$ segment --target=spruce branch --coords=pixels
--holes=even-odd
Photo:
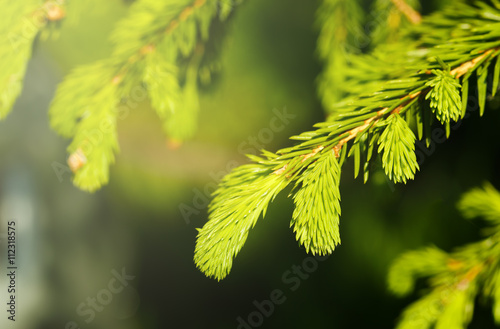
[[[214,21],[226,19],[234,6],[242,0],[232,0],[221,3],[217,0],[178,0],[172,1],[138,0],[131,5],[127,16],[118,23],[111,37],[115,49],[109,58],[74,70],[59,86],[49,112],[52,127],[63,136],[73,140],[68,149],[69,154],[68,162],[75,175],[74,184],[86,191],[95,191],[108,181],[109,166],[114,162],[114,154],[119,150],[116,138],[116,123],[120,104],[125,107],[127,100],[138,94],[147,94],[162,123],[165,132],[174,145],[190,137],[197,127],[198,97],[198,83],[199,67],[204,55],[204,47],[209,41],[209,31]],[[109,123],[104,130],[101,126],[102,119]]]
[[[12,109],[15,101],[21,92],[24,78],[28,62],[31,56],[33,42],[37,35],[51,22],[58,21],[65,17],[64,1],[57,1],[49,0],[43,2],[39,0],[25,0],[6,3],[3,7],[0,13],[0,58],[3,58],[0,62],[0,120],[6,117]]]
[[[215,219],[199,230],[194,260],[198,268],[204,273],[208,273],[216,279],[221,280],[228,274],[232,266],[233,258],[239,253],[247,238],[249,230],[254,226],[261,213],[265,214],[268,205],[281,190],[287,185],[287,181],[284,177],[272,174],[272,169],[269,159],[254,157],[257,163],[242,166],[232,172],[224,178],[210,206],[211,214]],[[244,185],[239,182],[249,182]]]
[[[388,275],[388,281],[389,289],[398,296],[404,296],[410,294],[414,289],[416,281],[421,278],[427,278],[431,289],[427,294],[405,309],[401,317],[397,329],[422,329],[431,327],[440,328],[464,328],[468,325],[472,318],[475,300],[479,294],[494,303],[494,313],[495,322],[500,323],[500,229],[498,219],[500,215],[500,209],[498,205],[500,198],[500,193],[487,183],[482,189],[477,188],[465,194],[459,202],[458,207],[464,215],[471,218],[481,216],[490,224],[490,234],[482,241],[467,245],[451,253],[447,253],[435,247],[430,247],[422,250],[407,252],[394,261]]]
[[[308,224],[295,215],[292,221],[296,231],[299,242],[315,253],[330,253],[340,241],[337,222],[340,214],[338,187],[341,171],[331,170],[329,184],[325,184],[323,179],[305,179],[318,169],[332,155],[341,167],[348,157],[353,157],[356,177],[362,167],[364,180],[368,179],[375,153],[382,153],[382,165],[388,177],[395,182],[404,182],[413,178],[418,167],[414,150],[416,139],[429,141],[432,122],[435,118],[449,130],[450,122],[458,120],[465,114],[470,77],[476,75],[479,93],[487,93],[488,77],[499,69],[489,70],[490,65],[497,65],[500,52],[500,28],[496,18],[484,15],[485,11],[497,13],[500,18],[499,8],[458,4],[453,9],[447,9],[444,14],[427,16],[406,36],[414,48],[403,48],[402,43],[395,53],[385,52],[383,47],[377,50],[375,56],[359,55],[358,60],[376,67],[383,60],[389,63],[391,58],[399,58],[394,65],[377,76],[378,90],[365,92],[336,104],[331,116],[326,121],[315,125],[316,129],[290,138],[301,142],[294,146],[279,150],[275,153],[265,151],[266,165],[271,167],[269,175],[280,177],[287,185],[295,182],[295,189],[292,194],[296,208],[295,214],[306,214]],[[237,193],[227,201],[219,197],[210,204],[209,219],[198,238],[195,254],[195,264],[207,275],[221,279],[220,273],[227,273],[227,259],[236,256],[235,249],[219,248],[220,239],[208,239],[209,236],[218,236],[220,229],[246,220],[239,208],[248,203],[248,195],[240,198]],[[267,190],[266,185],[260,183],[262,178],[250,176],[226,179],[219,189],[225,190],[227,186],[252,186],[252,190],[260,188],[262,194]],[[219,263],[220,258],[207,258],[201,263],[199,254],[216,249],[224,254],[225,264]],[[326,211],[309,208],[305,212],[302,206],[323,197],[323,204],[332,208]],[[428,29],[438,23],[447,27],[446,31]],[[457,20],[457,11],[466,13],[466,20]],[[458,36],[446,39],[441,34],[454,35],[458,29]],[[308,228],[320,226],[326,227],[323,232]],[[320,210],[325,224],[317,221]],[[251,217],[253,226],[258,217]],[[426,37],[419,38],[424,29]],[[228,230],[224,230],[226,236],[232,233]],[[314,243],[328,241],[326,245]],[[388,49],[393,50],[395,45],[389,45]],[[232,234],[237,235],[241,232],[236,230]],[[487,99],[485,94],[479,99]]]

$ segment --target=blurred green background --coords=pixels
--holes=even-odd
[[[248,328],[238,322],[240,316],[250,327],[273,328],[393,328],[400,311],[418,295],[400,301],[387,293],[385,279],[387,269],[392,260],[403,251],[433,244],[447,250],[480,237],[481,227],[460,217],[454,206],[461,194],[488,179],[499,189],[500,142],[498,136],[499,113],[494,100],[482,119],[473,111],[446,143],[433,145],[436,150],[422,157],[421,172],[405,186],[389,184],[379,167],[368,184],[353,180],[352,163],[344,166],[341,188],[342,196],[341,245],[328,260],[321,261],[303,278],[290,272],[296,266],[315,264],[297,243],[289,225],[293,205],[283,192],[272,205],[267,215],[252,231],[229,276],[223,282],[215,282],[198,271],[192,262],[196,231],[207,219],[205,190],[210,190],[218,176],[230,166],[247,162],[240,151],[242,144],[259,135],[275,115],[272,109],[284,109],[296,116],[283,130],[260,142],[268,149],[273,150],[289,145],[288,137],[309,129],[325,117],[316,96],[315,79],[321,68],[315,54],[317,31],[313,22],[318,2],[295,0],[250,0],[237,9],[224,44],[221,72],[214,83],[202,92],[199,129],[195,138],[175,150],[168,148],[159,120],[146,101],[133,109],[119,124],[120,153],[111,169],[110,184],[93,195],[80,191],[72,185],[70,173],[65,172],[60,182],[53,167],[65,163],[67,142],[49,129],[47,110],[57,85],[73,67],[109,56],[111,49],[108,37],[115,22],[127,12],[123,1],[111,0],[80,12],[78,16],[63,22],[59,37],[45,41],[37,40],[28,70],[23,92],[10,116],[0,123],[0,232],[5,232],[7,220],[16,219],[19,225],[18,237],[19,285],[18,328],[73,328],[72,320],[82,329],[189,328]],[[88,316],[81,316],[75,309],[107,288],[115,270],[121,272],[123,268],[135,278],[87,323]],[[267,316],[256,316],[257,304],[268,299],[276,288],[287,298]],[[479,305],[471,328],[493,328],[489,307]],[[197,211],[187,219],[179,208],[191,207]],[[5,295],[6,277],[2,276],[0,283],[2,303]],[[1,328],[11,326],[2,310]]]

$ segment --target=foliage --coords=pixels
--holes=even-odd
[[[383,166],[388,177],[395,182],[402,182],[406,183],[407,179],[412,179],[417,169],[419,168],[414,150],[415,146],[415,136],[409,127],[399,114],[395,113],[390,115],[387,121],[387,126],[383,131],[378,141],[379,145],[378,151],[383,154],[382,159]]]
[[[462,247],[451,253],[447,253],[435,247],[431,247],[421,250],[408,252],[399,257],[393,264],[389,272],[388,279],[389,288],[395,295],[406,296],[414,290],[416,281],[422,278],[427,278],[430,286],[425,295],[406,309],[402,315],[397,329],[456,328],[465,328],[471,320],[473,315],[475,301],[479,295],[493,302],[493,313],[496,323],[500,325],[500,265],[499,261],[500,247],[500,193],[488,184],[481,189],[477,188],[465,194],[459,202],[458,207],[464,216],[469,218],[482,217],[490,226],[486,238],[479,242]]]
[[[274,198],[278,192],[286,186],[285,178],[275,175],[270,175],[273,167],[250,164],[239,167],[224,178],[220,185],[225,188],[218,189],[210,207],[213,216],[217,219],[208,223],[203,229],[199,230],[197,247],[194,260],[203,271],[213,273],[215,278],[222,279],[227,275],[232,264],[233,257],[240,251],[246,240],[249,231],[255,224],[261,213],[265,214],[268,205]],[[247,185],[233,184],[241,180],[247,180],[253,182]],[[260,163],[266,163],[266,159],[256,158]],[[231,220],[234,218],[244,218],[244,220],[238,221]],[[227,217],[227,212],[232,212],[231,216]],[[208,249],[204,246],[209,245],[213,247]],[[225,264],[225,266],[218,266],[218,264]],[[213,240],[219,242],[214,244]]]
[[[0,29],[2,37],[0,39],[0,56],[2,60],[0,63],[0,119],[5,118],[12,108],[16,99],[19,95],[22,89],[22,85],[28,61],[31,55],[33,42],[39,32],[49,27],[51,23],[59,20],[64,17],[64,7],[56,1],[25,0],[12,2],[0,11]]]
[[[373,1],[372,9],[367,13],[363,10],[359,1],[339,0],[324,0],[318,10],[317,20],[320,30],[318,41],[318,54],[325,64],[323,71],[318,78],[318,93],[326,110],[330,113],[335,111],[335,104],[347,97],[366,91],[358,86],[358,80],[362,78],[371,83],[375,80],[369,73],[380,74],[379,70],[394,69],[387,65],[375,67],[366,64],[364,60],[358,56],[373,49],[378,45],[384,43],[396,43],[401,37],[400,30],[416,22],[420,22],[421,16],[414,10],[421,8],[418,0],[407,1],[379,0]]]
[[[131,5],[128,16],[119,22],[111,38],[115,46],[111,58],[76,70],[60,85],[50,110],[52,127],[61,134],[74,140],[67,150],[71,153],[69,159],[70,167],[75,173],[74,183],[84,190],[94,191],[107,182],[109,166],[114,162],[114,153],[119,149],[116,137],[116,121],[121,107],[126,107],[129,99],[143,99],[146,92],[155,110],[162,121],[165,132],[175,145],[192,135],[196,127],[198,107],[197,95],[198,73],[204,52],[204,46],[208,41],[210,28],[214,19],[226,19],[231,9],[237,2],[233,1],[221,3],[214,0],[181,0],[164,2],[152,0],[138,0]],[[108,90],[107,97],[98,96]],[[101,127],[107,121],[106,128]],[[68,129],[73,125],[77,129]],[[96,93],[95,89],[103,92]]]
[[[334,247],[340,243],[340,237],[338,232],[339,218],[341,213],[340,204],[340,193],[338,189],[340,173],[340,167],[334,154],[330,152],[328,155],[311,164],[303,174],[297,181],[297,186],[301,186],[294,196],[295,208],[291,223],[297,236],[298,241],[305,246],[307,252],[311,251],[314,254],[324,255],[332,252]],[[319,188],[319,194],[316,189]]]
[[[477,94],[480,115],[484,113],[487,95],[495,96],[499,85],[500,69],[500,1],[469,3],[460,1],[422,18],[418,12],[419,1],[375,0],[370,10],[363,10],[359,1],[323,0],[318,12],[319,39],[317,51],[325,67],[318,80],[319,96],[328,114],[326,121],[315,124],[315,129],[292,137],[298,144],[273,152],[262,150],[262,156],[249,156],[252,163],[237,168],[222,180],[209,207],[209,221],[199,230],[194,258],[197,267],[208,276],[221,280],[230,272],[234,258],[244,245],[250,230],[278,194],[289,186],[295,207],[290,224],[298,241],[308,252],[321,255],[330,254],[341,241],[339,229],[341,168],[351,157],[356,178],[360,173],[367,182],[378,153],[387,177],[396,183],[411,180],[419,169],[415,153],[415,140],[430,142],[433,123],[443,125],[450,136],[450,125],[464,117],[468,108],[468,96]],[[83,190],[95,191],[108,182],[110,167],[118,150],[117,121],[128,111],[126,103],[148,97],[172,145],[176,145],[194,134],[197,123],[199,82],[210,81],[213,42],[209,35],[228,17],[240,0],[177,0],[173,1],[137,0],[130,6],[128,15],[117,24],[111,37],[113,51],[109,57],[74,69],[59,86],[49,112],[51,125],[60,135],[70,139],[68,164],[75,174],[73,183]],[[459,280],[450,286],[436,285],[438,288],[406,311],[410,319],[423,310],[430,315],[425,323],[437,323],[438,327],[463,326],[471,319],[470,303],[481,287],[487,295],[497,299],[496,282],[479,284],[478,278],[498,278],[498,273],[481,275],[492,266],[484,247],[493,241],[494,234],[485,242],[457,252],[450,267],[450,255],[434,248],[407,254],[396,267],[403,270],[392,272],[392,290],[401,294],[411,291],[416,277],[435,276],[440,280]],[[0,15],[2,38],[0,73],[0,119],[8,114],[21,90],[23,78],[35,39],[57,31],[55,23],[77,9],[78,2],[24,0],[10,3]],[[467,216],[483,215],[492,222],[498,219],[498,195],[490,187],[464,199],[460,207]],[[435,303],[444,297],[449,301],[444,308]],[[462,317],[455,317],[457,310],[465,310]],[[374,29],[365,28],[372,22]]]
[[[320,30],[317,49],[319,57],[325,62],[325,67],[318,79],[318,90],[323,102],[325,109],[330,110],[332,105],[345,97],[347,90],[341,86],[345,78],[345,68],[349,63],[350,54],[355,54],[360,52],[364,41],[366,37],[361,27],[364,17],[364,13],[357,1],[341,0],[324,0],[318,10],[318,15],[317,19]]]
[[[274,153],[264,151],[264,159],[252,157],[255,175],[230,174],[219,187],[215,195],[233,195],[227,199],[215,198],[210,205],[208,223],[200,230],[195,253],[195,263],[207,275],[221,279],[220,273],[228,273],[232,265],[227,259],[235,256],[240,247],[227,249],[217,246],[242,234],[234,225],[252,227],[268,201],[249,208],[249,195],[231,194],[234,189],[251,186],[256,203],[269,189],[267,176],[279,176],[268,180],[281,182],[272,189],[273,196],[286,186],[292,184],[296,187],[291,193],[296,207],[292,224],[309,222],[295,227],[298,241],[314,252],[331,252],[339,242],[338,219],[340,211],[338,207],[340,171],[333,169],[327,185],[324,179],[306,179],[329,158],[334,157],[340,166],[349,158],[353,158],[355,176],[363,172],[364,182],[368,179],[376,151],[382,154],[382,163],[387,176],[396,183],[413,179],[418,167],[414,147],[415,139],[430,141],[433,121],[444,125],[449,136],[451,122],[462,119],[467,110],[469,87],[473,82],[477,85],[480,113],[484,112],[487,89],[494,95],[498,86],[498,59],[500,51],[500,3],[471,5],[458,2],[422,19],[421,23],[410,26],[400,37],[400,41],[377,45],[370,54],[350,54],[353,65],[346,67],[343,85],[353,86],[355,92],[333,105],[328,120],[315,125],[316,129],[290,138],[301,143]],[[324,55],[329,47],[339,47],[337,42],[325,43],[329,36],[354,34],[356,29],[338,30],[330,26],[323,28],[320,38],[320,49]],[[315,205],[311,200],[333,200],[330,210],[321,210],[321,203]],[[325,1],[323,7],[337,10],[343,2]],[[218,250],[224,254],[211,258],[200,258],[209,250]],[[320,230],[308,229],[308,225],[329,228]],[[320,22],[333,25],[320,14]],[[317,222],[320,212],[324,223]],[[328,88],[340,86],[338,82]],[[302,214],[300,222],[296,214]]]
[[[206,48],[210,50],[209,35],[214,22],[226,20],[240,0],[178,0],[172,1],[138,0],[130,6],[128,15],[118,23],[111,37],[114,47],[113,53],[108,58],[74,69],[59,86],[49,112],[52,128],[65,137],[73,139],[68,148],[69,155],[68,162],[70,168],[75,174],[74,183],[83,190],[94,191],[108,182],[110,165],[114,162],[115,153],[119,150],[116,125],[118,120],[128,113],[127,104],[131,98],[134,102],[143,100],[147,95],[163,124],[164,131],[175,145],[190,137],[196,129],[198,108],[198,83]],[[3,61],[0,65],[0,92],[0,119],[6,116],[20,92],[23,78],[33,42],[39,31],[49,23],[65,16],[63,1],[42,1],[25,0],[11,3],[2,14],[0,30],[7,38],[2,39],[3,44],[1,48]],[[68,4],[70,13],[75,13],[82,4],[76,0]],[[209,81],[210,66],[204,63],[203,76],[205,81]]]

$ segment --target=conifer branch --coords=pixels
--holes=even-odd
[[[83,190],[94,191],[108,182],[109,167],[114,161],[114,154],[119,150],[116,136],[117,106],[133,97],[135,93],[148,94],[152,105],[161,120],[165,132],[175,145],[193,134],[196,127],[198,107],[197,91],[199,67],[204,54],[204,46],[208,41],[210,28],[214,21],[226,19],[232,8],[242,0],[232,0],[222,3],[217,0],[178,0],[172,1],[138,0],[131,5],[128,15],[118,23],[112,35],[114,46],[113,54],[108,59],[74,70],[59,87],[50,109],[51,126],[63,136],[74,139],[68,148],[69,154],[68,163],[75,174],[74,183]],[[102,119],[109,123],[104,130],[101,126]]]
[[[493,312],[496,323],[500,325],[500,228],[498,219],[500,218],[500,193],[487,183],[483,189],[475,189],[464,195],[457,206],[466,217],[483,217],[490,225],[490,233],[487,238],[482,241],[464,246],[449,254],[435,247],[431,247],[418,251],[407,252],[398,258],[393,264],[388,275],[389,289],[395,294],[401,296],[407,295],[413,291],[417,280],[421,278],[427,278],[431,289],[425,296],[411,305],[402,313],[397,329],[422,329],[434,326],[439,329],[452,328],[465,328],[472,319],[475,301],[480,294],[494,303]]]
[[[3,7],[0,13],[0,57],[2,60],[0,63],[0,120],[6,117],[12,109],[15,101],[21,92],[24,78],[28,62],[31,56],[33,41],[40,31],[46,27],[48,23],[60,20],[65,17],[64,1],[46,0],[41,5],[39,0],[25,0],[23,1],[13,1]]]
[[[315,223],[318,219],[316,206],[309,200],[319,200],[328,195],[327,199],[340,200],[338,186],[340,171],[333,171],[336,175],[327,186],[318,179],[305,182],[305,177],[320,163],[333,156],[341,167],[348,157],[353,157],[356,177],[363,170],[364,181],[368,179],[375,153],[381,153],[383,167],[388,177],[395,182],[404,182],[413,178],[418,168],[414,144],[417,139],[429,141],[432,122],[436,119],[445,126],[449,136],[451,121],[456,121],[465,115],[470,77],[476,74],[480,99],[486,100],[487,77],[496,74],[492,79],[498,87],[498,68],[489,71],[490,64],[498,66],[500,32],[496,18],[484,15],[484,10],[493,11],[500,17],[498,9],[491,7],[476,7],[460,4],[442,14],[426,17],[406,38],[415,38],[413,50],[401,47],[395,50],[393,45],[377,50],[374,56],[358,56],[357,60],[369,66],[380,68],[382,61],[390,63],[392,58],[399,58],[389,70],[383,71],[377,77],[379,88],[373,92],[369,91],[335,105],[333,113],[327,121],[315,125],[316,129],[290,138],[302,142],[294,146],[273,153],[264,151],[265,158],[250,157],[258,165],[265,165],[270,175],[278,177],[287,185],[293,183],[295,188],[292,193],[296,207],[306,204],[309,208],[296,210],[308,217],[303,222]],[[195,263],[208,276],[215,276],[221,280],[220,273],[228,273],[232,265],[227,259],[235,256],[239,248],[225,251],[218,246],[219,242],[229,239],[237,231],[224,230],[224,240],[206,238],[219,234],[219,223],[246,223],[252,217],[252,227],[262,209],[256,208],[241,212],[238,208],[250,201],[240,199],[236,193],[228,204],[225,199],[217,198],[210,206],[209,221],[200,232],[195,253]],[[298,241],[314,252],[332,252],[341,239],[331,239],[330,236],[339,236],[337,218],[341,212],[329,210],[323,214],[331,224],[327,229],[311,231],[302,223]],[[249,186],[264,193],[268,188],[253,176],[230,176],[217,190],[216,195],[225,195],[230,188]],[[204,254],[213,250],[225,253],[219,257],[207,258],[201,263],[198,253]],[[458,37],[445,39],[442,34],[451,35],[457,29],[461,31]],[[433,29],[434,23],[447,26],[446,31]],[[468,19],[458,22],[457,15],[464,13]],[[328,245],[314,245],[318,241],[328,241]],[[481,115],[484,110],[484,102],[480,101]],[[333,194],[327,194],[326,189],[331,189]],[[420,33],[425,30],[425,39]],[[338,208],[330,203],[330,207]]]

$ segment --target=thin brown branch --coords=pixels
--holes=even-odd
[[[476,66],[476,64],[492,53],[495,49],[490,49],[485,52],[479,56],[469,61],[462,64],[458,67],[450,71],[450,74],[458,78],[462,76],[468,72],[470,70]]]
[[[350,135],[346,137],[338,142],[333,148],[333,152],[334,152],[337,159],[340,155],[340,151],[342,148],[344,144],[345,144],[356,137],[358,133],[359,133],[368,128],[373,121],[377,121],[380,119],[381,115],[377,114],[377,115],[364,121],[364,124],[355,128],[351,129],[348,133]]]
[[[308,159],[314,156],[324,148],[321,144],[320,146],[316,147],[311,153],[304,155],[302,155],[303,158],[301,162],[305,162]]]
[[[398,10],[402,12],[412,24],[418,24],[421,22],[422,18],[419,12],[418,12],[409,5],[403,0],[391,0],[393,3],[398,9]]]

